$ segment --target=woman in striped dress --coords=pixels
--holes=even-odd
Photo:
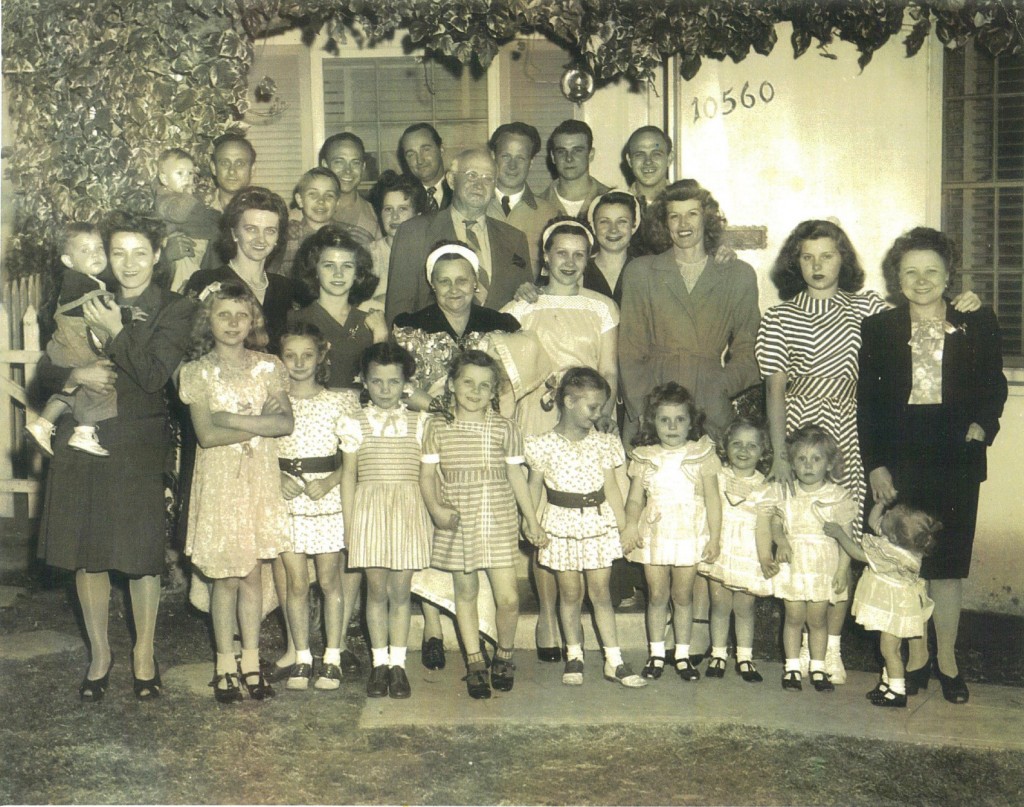
[[[786,435],[803,425],[818,424],[836,440],[842,453],[844,469],[834,480],[849,491],[862,514],[866,488],[857,434],[856,399],[861,320],[888,307],[874,290],[862,291],[865,275],[849,237],[836,223],[823,220],[810,220],[800,223],[787,238],[770,274],[783,302],[767,311],[760,322],[754,350],[767,390],[767,414],[775,459],[767,480],[785,484],[792,490],[794,476],[784,450]],[[840,653],[840,636],[849,601],[829,604],[826,671],[833,683],[845,683],[845,672]],[[975,294],[968,292],[954,301],[958,308],[972,311],[981,305]],[[861,517],[854,521],[855,539],[861,535]]]
[[[401,400],[404,387],[415,371],[415,361],[409,352],[394,343],[378,343],[366,349],[361,358],[361,375],[368,400],[355,416],[343,416],[336,425],[343,456],[341,488],[350,566],[366,570],[367,588],[366,615],[371,644],[372,668],[366,692],[371,697],[409,698],[411,691],[405,667],[410,617],[410,592],[413,572],[430,564],[432,525],[419,489],[421,443],[427,414],[409,411]]]

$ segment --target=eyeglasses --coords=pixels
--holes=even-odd
[[[457,173],[463,176],[468,183],[474,184],[478,183],[487,184],[493,184],[495,180],[494,174],[482,174],[473,170],[458,172]]]

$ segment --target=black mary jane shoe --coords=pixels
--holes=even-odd
[[[909,696],[916,695],[921,690],[927,690],[930,677],[930,666],[927,662],[924,666],[915,670],[905,670],[906,694]]]
[[[489,699],[491,696],[491,689],[488,677],[487,670],[474,670],[467,673],[463,680],[466,682],[468,694],[474,699]]]
[[[490,668],[491,682],[493,689],[504,692],[512,691],[514,683],[514,675],[516,667],[512,660],[495,657]]]
[[[662,676],[666,662],[665,657],[650,656],[647,661],[640,674],[644,679],[657,680]]]
[[[784,672],[781,681],[781,685],[784,690],[797,691],[802,691],[802,677],[799,670],[788,670]]]
[[[244,699],[239,684],[239,678],[237,673],[217,674],[210,685],[214,690],[214,695],[217,702],[223,704],[230,704],[240,702]]]
[[[86,676],[83,680],[79,688],[80,701],[84,702],[97,703],[103,700],[109,685],[110,674],[114,661],[113,654],[111,654],[110,662],[107,670],[104,676],[99,679],[90,679]]]
[[[241,673],[241,680],[251,699],[260,701],[277,696],[276,692],[266,678],[265,674],[261,671],[255,671],[247,673]]]
[[[865,696],[870,702],[875,703],[885,698],[886,694],[890,691],[888,684],[880,680],[875,688],[866,693]]]
[[[705,676],[708,678],[724,678],[727,665],[726,660],[718,657],[712,657],[705,672]]]
[[[142,700],[151,700],[160,697],[162,693],[162,683],[158,664],[154,658],[154,676],[150,679],[141,679],[136,676],[133,668],[133,690],[137,699]]]
[[[907,705],[907,697],[905,694],[897,693],[888,688],[882,696],[871,700],[872,705],[882,707],[888,707],[905,708]]]
[[[560,647],[546,647],[538,645],[536,649],[538,659],[542,662],[555,663],[562,661],[562,651]]]
[[[949,702],[955,704],[964,704],[968,702],[970,695],[969,690],[961,674],[954,677],[950,677],[937,670],[937,677],[941,686],[943,697]]]
[[[741,676],[742,680],[748,683],[759,683],[763,681],[763,677],[758,671],[755,665],[750,661],[738,661],[736,664],[736,671]]]
[[[676,660],[675,667],[678,676],[685,681],[694,681],[699,680],[701,676],[699,671],[690,659]]]
[[[830,692],[834,691],[835,687],[830,680],[827,674],[820,670],[815,670],[810,673],[811,682],[817,692]]]

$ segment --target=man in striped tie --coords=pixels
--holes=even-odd
[[[390,260],[385,312],[388,321],[392,322],[399,313],[417,311],[432,302],[432,294],[424,272],[425,259],[435,244],[443,240],[457,240],[468,244],[479,256],[480,266],[477,302],[490,308],[497,309],[509,302],[521,284],[534,279],[526,238],[520,230],[485,214],[494,194],[496,166],[488,150],[478,148],[465,151],[453,160],[446,176],[454,194],[449,208],[415,217],[401,224],[395,234]]]

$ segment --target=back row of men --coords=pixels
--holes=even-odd
[[[547,156],[557,176],[544,191],[535,193],[527,181],[534,160],[543,147],[537,128],[519,121],[498,126],[485,148],[473,149],[454,155],[447,166],[444,142],[431,123],[412,123],[402,134],[396,153],[406,176],[400,178],[392,172],[382,174],[373,206],[359,193],[367,165],[365,145],[359,136],[348,131],[330,136],[319,150],[318,166],[302,176],[293,194],[294,220],[289,224],[288,249],[271,270],[287,274],[302,239],[332,220],[345,226],[357,240],[369,247],[382,240],[393,266],[399,255],[418,253],[439,239],[457,238],[477,246],[486,274],[513,272],[499,281],[489,305],[496,307],[506,303],[504,287],[538,276],[540,268],[540,234],[552,218],[564,214],[585,220],[592,202],[610,189],[589,173],[595,154],[592,129],[584,121],[565,120],[556,127],[547,141]],[[187,153],[173,148],[161,155],[158,166],[157,212],[171,227],[166,256],[176,264],[171,288],[181,288],[194,268],[216,266],[216,257],[205,243],[216,238],[217,215],[241,188],[250,185],[257,151],[241,134],[229,133],[215,139],[211,168],[216,188],[208,208],[192,197],[195,166]],[[641,212],[664,189],[673,155],[672,140],[656,126],[642,126],[629,137],[623,155],[634,181],[628,190],[638,199]],[[407,215],[395,214],[402,221],[418,213],[451,210],[451,214],[429,218],[433,225],[420,224],[418,234],[406,234],[422,245],[407,240],[402,250],[391,250],[397,224],[390,227],[382,197],[390,187],[414,189]],[[403,310],[415,310],[425,304],[428,290],[416,281],[423,267],[413,265],[407,274],[400,267],[388,295],[388,319]],[[525,235],[529,269],[517,265],[520,244],[510,244],[503,223]]]

